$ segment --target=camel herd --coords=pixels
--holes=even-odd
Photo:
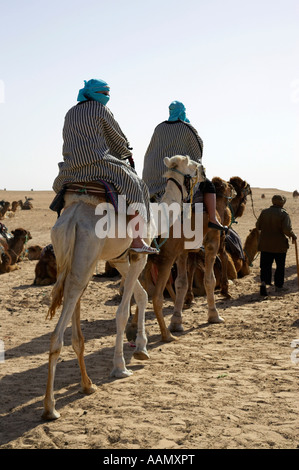
[[[183,331],[183,309],[191,305],[195,296],[205,295],[207,299],[207,320],[212,323],[220,323],[224,321],[216,309],[214,292],[218,287],[222,295],[229,298],[229,281],[248,275],[253,261],[258,252],[259,231],[255,228],[251,229],[243,244],[232,225],[244,214],[248,195],[252,196],[250,185],[239,177],[232,177],[228,182],[216,176],[213,181],[216,188],[217,202],[217,212],[222,224],[230,227],[227,234],[208,226],[208,214],[202,211],[203,235],[201,246],[190,249],[186,248],[184,234],[179,238],[174,236],[175,224],[183,222],[175,220],[166,238],[159,235],[154,239],[149,235],[146,241],[160,248],[159,255],[140,255],[130,251],[131,238],[101,238],[95,235],[95,207],[100,201],[85,195],[84,197],[65,194],[65,209],[51,231],[52,244],[45,246],[27,245],[32,238],[29,231],[20,228],[9,233],[4,224],[0,223],[0,275],[19,269],[21,261],[25,258],[36,260],[34,285],[54,285],[51,296],[51,303],[48,314],[52,318],[62,304],[62,313],[51,338],[48,379],[44,404],[43,418],[49,420],[56,419],[60,416],[55,408],[54,391],[54,377],[56,366],[63,343],[64,331],[72,318],[72,344],[77,355],[82,377],[82,388],[85,394],[92,394],[96,388],[87,374],[84,361],[84,342],[80,326],[80,299],[94,273],[99,260],[106,261],[106,275],[114,266],[122,277],[122,299],[116,314],[117,331],[112,376],[123,377],[133,373],[126,368],[123,352],[124,335],[134,340],[136,347],[134,357],[141,360],[149,359],[146,347],[147,343],[145,332],[145,310],[150,296],[160,329],[162,341],[167,342],[177,340],[173,333]],[[182,204],[184,194],[190,190],[185,185],[186,175],[195,183],[205,178],[203,168],[188,157],[177,156],[165,160],[167,183],[162,202],[168,205],[174,202]],[[14,201],[11,205],[5,201],[0,201],[0,220],[10,212],[16,214],[17,209],[26,210],[33,208],[29,198],[24,201]],[[167,328],[163,312],[164,296],[167,290],[173,301],[173,314]],[[130,320],[130,301],[133,294],[136,302],[136,309]],[[195,226],[196,216],[194,206],[189,216],[191,227]]]
[[[0,203],[0,220],[5,218],[8,217],[14,217],[15,214],[18,208],[22,210],[29,210],[33,208],[33,206],[31,202],[32,198],[27,198],[25,195],[25,203],[21,200],[17,201],[13,201],[11,204],[9,201],[1,200]]]

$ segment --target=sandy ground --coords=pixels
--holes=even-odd
[[[123,345],[127,364],[134,372],[128,379],[110,379],[115,339],[115,314],[119,299],[119,278],[93,277],[82,300],[82,329],[86,342],[85,356],[88,373],[98,388],[96,393],[87,397],[80,393],[80,372],[71,344],[71,332],[68,326],[65,336],[65,343],[57,369],[55,385],[55,397],[61,418],[53,422],[45,422],[41,419],[46,382],[50,336],[58,319],[45,320],[52,286],[38,287],[33,284],[36,261],[22,260],[19,270],[0,276],[0,340],[4,342],[5,356],[0,365],[0,449],[224,449],[293,449],[299,447],[298,363],[291,359],[293,340],[299,339],[299,322],[298,287],[294,244],[287,253],[286,283],[287,293],[278,296],[271,288],[267,299],[259,296],[259,256],[255,259],[251,274],[229,286],[232,299],[226,300],[216,291],[217,306],[225,320],[225,324],[207,325],[206,298],[199,296],[193,306],[184,312],[185,333],[177,335],[178,341],[168,344],[161,343],[158,325],[150,301],[146,313],[150,360],[140,363],[132,357],[133,349],[128,342]],[[18,211],[14,218],[1,220],[11,230],[20,227],[30,230],[32,236],[29,245],[50,243],[50,230],[57,216],[47,208],[53,197],[53,192],[28,192],[0,191],[0,198],[11,201],[32,196],[33,209],[29,211]],[[257,189],[253,190],[253,208],[249,197],[245,214],[233,228],[239,233],[243,241],[255,222],[260,210],[271,205],[271,198],[277,189]],[[291,216],[295,232],[299,235],[299,200],[284,192],[287,197],[286,209]],[[172,302],[166,298],[164,313],[168,323],[172,310]],[[98,271],[103,271],[103,265],[99,264]]]

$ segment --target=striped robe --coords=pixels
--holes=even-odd
[[[163,162],[164,157],[171,157],[175,155],[189,155],[192,160],[201,163],[203,148],[203,142],[194,127],[188,123],[180,120],[176,121],[166,121],[159,124],[155,129],[144,158],[144,164],[142,177],[149,189],[151,197],[158,194],[158,198],[165,192],[166,180],[163,175],[165,174],[167,169]]]
[[[120,195],[125,195],[127,204],[131,204],[134,209],[139,211],[144,220],[149,221],[149,195],[147,186],[138,176],[136,172],[125,160],[132,155],[128,141],[114,117],[109,108],[96,101],[88,101],[75,105],[66,113],[63,131],[63,152],[64,161],[59,163],[59,173],[53,184],[54,191],[58,193],[66,183],[89,182],[103,180],[113,184]]]

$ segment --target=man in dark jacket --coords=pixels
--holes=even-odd
[[[297,237],[293,231],[290,217],[283,207],[286,201],[285,197],[281,195],[275,195],[272,199],[272,206],[262,211],[257,221],[256,226],[260,231],[260,237],[258,249],[261,253],[260,262],[260,277],[261,279],[260,294],[266,296],[267,294],[266,285],[271,285],[272,273],[272,265],[275,260],[276,268],[274,275],[274,282],[276,292],[282,291],[284,282],[285,270],[286,254],[289,247],[288,237],[291,237],[294,244]]]

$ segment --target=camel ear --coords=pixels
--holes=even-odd
[[[170,164],[170,158],[169,157],[165,157],[163,161],[164,161],[165,166],[169,168]]]

